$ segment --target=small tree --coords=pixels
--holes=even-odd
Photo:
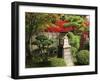
[[[25,34],[26,38],[25,36],[26,40],[25,39],[26,47],[26,53],[28,57],[27,59],[30,60],[32,60],[32,51],[33,51],[31,43],[32,43],[32,37],[33,35],[37,35],[38,33],[39,32],[44,31],[48,26],[53,24],[56,20],[58,20],[61,15],[57,14],[50,13],[52,14],[44,13],[36,13],[26,12],[25,15]]]
[[[50,47],[50,45],[54,44],[53,43],[53,40],[50,39],[44,35],[38,35],[35,39],[37,40],[33,41],[33,43],[31,44],[37,45],[38,49],[39,47],[40,53],[42,56],[43,61],[48,61],[48,56],[49,52],[48,51]]]

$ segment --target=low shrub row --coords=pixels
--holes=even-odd
[[[63,58],[51,57],[47,60],[49,61],[41,61],[39,62],[33,59],[33,63],[30,65],[25,66],[28,68],[30,68],[33,67],[31,68],[36,67],[55,67],[60,66],[58,67],[65,66],[66,66],[66,64]]]
[[[87,50],[81,50],[78,52],[76,48],[72,47],[71,50],[73,56],[73,60],[76,65],[88,65],[89,63],[89,51]]]

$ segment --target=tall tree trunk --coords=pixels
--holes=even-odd
[[[28,40],[26,42],[26,54],[27,52],[26,61],[29,62],[27,63],[31,65],[32,63],[32,50],[31,41],[32,43],[31,39],[31,35],[30,33],[27,37]]]

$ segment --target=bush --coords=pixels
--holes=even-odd
[[[41,67],[55,67],[66,66],[66,64],[64,60],[65,59],[54,57],[51,58],[51,57],[47,60],[49,61],[41,61],[34,59],[32,60],[34,61],[31,65],[27,64],[26,67],[28,68]]]
[[[48,49],[49,55],[49,57],[52,57],[57,56],[58,50],[58,48],[56,47],[51,47]]]
[[[65,59],[54,57],[52,58],[48,58],[50,59],[46,62],[40,62],[36,64],[36,67],[55,67],[66,66],[66,64],[64,60]]]
[[[78,49],[74,47],[71,47],[71,55],[72,53],[74,63],[78,62],[77,61],[76,57],[77,55],[77,51]]]
[[[54,57],[56,58],[51,58],[49,59],[52,67],[62,66],[66,66],[66,64],[64,60],[65,59],[59,58]]]
[[[70,45],[78,49],[79,49],[80,45],[80,36],[73,34],[75,33],[69,32],[68,33],[69,41]]]
[[[77,54],[76,58],[77,56],[77,63],[80,65],[88,65],[89,63],[89,51],[87,50],[82,50]]]
[[[77,48],[73,47],[71,47],[71,52],[74,58],[75,57],[76,57]]]

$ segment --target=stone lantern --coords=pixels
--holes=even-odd
[[[65,60],[67,65],[70,66],[74,65],[73,60],[71,53],[71,48],[70,50],[71,46],[69,45],[68,38],[69,37],[65,36],[64,37],[60,39],[60,43],[59,50],[58,57],[66,59]]]
[[[63,56],[64,58],[64,52],[66,49],[70,49],[71,46],[70,46],[68,42],[68,38],[65,34],[65,36],[61,36],[59,40],[59,47],[58,45],[59,49],[59,50],[58,54],[59,52],[58,57],[62,58]]]
[[[71,47],[68,42],[68,37],[66,36],[65,35],[64,39],[63,52],[63,58],[65,59],[67,66],[73,66],[74,65],[73,60],[73,58],[71,52],[71,48],[70,50]]]

